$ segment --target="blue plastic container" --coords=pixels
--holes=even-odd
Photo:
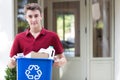
[[[52,80],[52,70],[53,60],[51,59],[46,59],[42,58],[38,59],[34,58],[18,58],[17,61],[17,80]]]

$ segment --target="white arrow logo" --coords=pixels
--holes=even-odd
[[[27,69],[25,73],[28,79],[32,79],[36,80],[40,79],[41,75],[42,75],[42,71],[41,71],[39,66],[37,65],[29,65],[28,67],[28,71]],[[31,72],[33,70],[35,70],[37,74],[36,75],[32,75]]]

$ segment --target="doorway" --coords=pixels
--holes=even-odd
[[[86,38],[86,34],[84,28],[85,30],[85,20],[86,14],[82,14],[85,13],[85,2],[83,1],[64,1],[62,2],[53,2],[53,20],[53,29],[58,35],[59,36],[64,48],[64,53],[66,56],[68,61],[66,66],[63,67],[58,70],[59,74],[59,79],[54,76],[54,73],[53,75],[54,79],[53,80],[85,80],[87,77],[86,72],[87,68],[86,61],[86,44],[87,40],[84,38]],[[79,24],[84,23],[81,25]],[[82,11],[81,13],[79,12]]]

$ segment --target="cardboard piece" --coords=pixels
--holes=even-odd
[[[24,57],[29,58],[49,58],[49,54],[47,53],[45,53],[41,52],[43,53],[37,52],[32,52],[28,54]]]

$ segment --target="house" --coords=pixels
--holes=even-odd
[[[66,42],[67,40],[67,47],[65,47],[65,54],[67,58],[68,62],[67,63],[64,67],[58,68],[54,68],[53,71],[53,80],[120,80],[120,49],[119,50],[120,46],[119,47],[120,41],[120,10],[120,0],[22,0],[21,1],[21,4],[19,4],[18,0],[9,0],[5,3],[4,4],[4,0],[0,0],[0,38],[1,36],[0,43],[0,51],[1,55],[0,60],[0,78],[1,78],[7,63],[9,57],[9,53],[14,37],[22,28],[18,27],[17,27],[19,22],[18,20],[23,16],[21,12],[22,11],[19,6],[26,3],[30,1],[35,1],[39,3],[44,11],[44,18],[43,25],[48,29],[57,32],[61,40]],[[73,42],[72,47],[68,45],[68,41]],[[68,23],[66,21],[67,19]],[[24,2],[23,4],[22,1]]]

